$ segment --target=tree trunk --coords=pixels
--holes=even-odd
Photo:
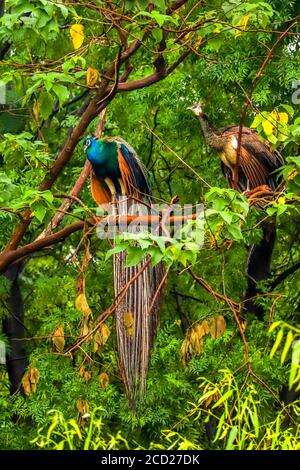
[[[248,278],[248,284],[246,293],[244,298],[245,302],[244,306],[247,312],[255,314],[261,321],[265,312],[263,307],[261,305],[257,305],[254,297],[260,293],[259,289],[257,285],[259,282],[269,279],[271,274],[271,266],[272,256],[276,238],[276,225],[275,220],[262,223],[263,237],[259,244],[251,245],[248,252],[248,258],[246,270],[246,274]]]
[[[24,319],[24,308],[23,301],[19,284],[19,275],[22,269],[22,265],[20,262],[19,264],[15,264],[8,268],[5,275],[11,283],[10,288],[8,301],[9,311],[9,315],[3,320],[3,330],[9,341],[9,349],[6,353],[7,370],[10,382],[10,391],[11,395],[21,390],[21,381],[28,364],[27,355],[24,338],[25,334]]]

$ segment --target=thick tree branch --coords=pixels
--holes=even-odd
[[[75,232],[82,229],[86,223],[91,223],[91,221],[80,221],[69,225],[57,232],[41,239],[36,240],[24,246],[14,250],[6,251],[3,255],[0,260],[0,273],[4,273],[7,268],[10,265],[14,262],[35,252],[64,240],[66,237]]]
[[[295,264],[284,271],[273,280],[270,284],[270,289],[273,290],[289,276],[295,272],[300,269],[300,261],[299,261],[295,263]]]
[[[190,48],[184,52],[179,58],[176,62],[175,62],[163,72],[162,70],[158,71],[157,70],[151,74],[143,78],[124,83],[119,83],[117,90],[119,92],[130,91],[147,87],[153,84],[162,80],[172,73],[185,59],[191,52]]]

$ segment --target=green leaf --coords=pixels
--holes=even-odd
[[[274,358],[273,357],[278,349],[283,338],[283,334],[284,334],[283,328],[281,328],[278,333],[275,341],[270,353],[270,358]]]
[[[154,28],[152,31],[152,35],[155,40],[157,43],[161,42],[162,38],[163,38],[163,34],[162,30],[158,28]]]
[[[233,444],[235,440],[238,433],[238,427],[234,425],[230,432],[228,438],[226,446],[226,450],[231,450],[235,449],[235,446]]]
[[[119,244],[115,246],[115,247],[111,249],[106,253],[105,260],[106,261],[113,255],[121,252],[127,249],[128,245],[124,243],[125,244]]]
[[[136,247],[132,247],[130,246],[127,251],[126,263],[126,267],[129,267],[134,266],[140,263],[143,258],[144,254],[144,253],[140,248]]]
[[[219,407],[222,404],[226,401],[233,395],[234,391],[233,389],[230,389],[223,395],[221,397],[212,407],[212,409]]]
[[[37,218],[40,222],[44,222],[43,221],[47,212],[47,208],[42,204],[38,202],[31,205],[31,210],[32,208],[33,213]]]
[[[61,107],[64,102],[66,102],[69,97],[70,92],[69,92],[68,88],[62,85],[56,84],[53,85],[53,90],[57,96]]]
[[[281,356],[281,363],[282,365],[285,361],[287,355],[289,351],[291,346],[294,339],[293,331],[289,330],[287,335],[286,340]]]
[[[241,227],[238,225],[228,225],[226,228],[231,238],[231,239],[239,241],[239,240],[243,240],[243,236],[241,232]]]
[[[38,101],[40,106],[40,108],[39,110],[42,117],[42,118],[46,120],[48,118],[52,111],[54,105],[54,101],[52,96],[51,94],[47,92],[43,92],[40,96]]]

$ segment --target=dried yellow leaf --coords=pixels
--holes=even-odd
[[[22,384],[24,391],[25,395],[28,397],[30,395],[31,391],[31,386],[28,374],[28,372],[26,372],[23,377],[22,380]]]
[[[216,322],[215,318],[211,318],[209,324],[211,337],[215,339],[216,337]]]
[[[288,175],[287,179],[291,181],[292,180],[296,177],[298,173],[297,169],[293,169]]]
[[[198,325],[200,324],[196,325],[194,329],[195,329],[195,331],[199,338],[200,339],[204,336],[205,336],[206,333],[205,332],[204,326],[201,324],[202,325]]]
[[[224,334],[226,330],[226,323],[224,317],[221,315],[220,314],[217,318],[216,323],[216,338],[218,338]]]
[[[71,36],[74,48],[75,49],[76,49],[80,48],[83,42],[85,37],[84,32],[84,26],[81,24],[73,24],[70,28],[70,36]]]
[[[91,313],[91,311],[89,305],[88,305],[86,297],[84,293],[82,293],[78,295],[75,301],[75,305],[76,309],[82,312],[84,316],[89,317]]]
[[[207,320],[204,320],[202,324],[202,326],[204,330],[205,334],[208,334],[210,330],[209,324]]]
[[[92,87],[98,82],[99,78],[99,72],[96,70],[90,67],[87,70],[86,80],[87,86]]]
[[[40,376],[39,372],[37,368],[32,368],[30,367],[24,375],[22,379],[22,384],[24,391],[25,395],[28,396],[32,393],[36,393],[37,384],[39,380]]]
[[[84,374],[84,378],[86,383],[88,383],[88,382],[91,378],[91,373],[90,375],[89,371],[85,371]]]
[[[81,365],[79,369],[79,374],[82,378],[83,377],[85,370],[83,365]]]
[[[89,409],[89,405],[88,405],[87,401],[83,400],[84,399],[79,399],[77,402],[77,409],[80,415],[84,415],[84,414],[88,413]]]
[[[198,49],[200,46],[203,40],[203,37],[201,36],[199,36],[196,41],[194,45],[194,49]]]
[[[104,371],[103,374],[102,372],[98,378],[98,381],[101,388],[105,389],[109,384],[109,377]]]
[[[124,312],[123,320],[127,333],[129,336],[133,336],[134,334],[134,318],[132,313],[130,312]]]
[[[40,105],[38,101],[36,100],[35,100],[33,108],[33,112],[35,117],[38,118],[40,110]]]
[[[52,340],[55,347],[58,352],[62,352],[64,348],[65,345],[64,330],[62,326],[59,326],[54,332],[52,335]]]
[[[100,354],[102,351],[104,346],[108,339],[110,335],[110,330],[105,323],[104,323],[99,326],[99,328],[94,336],[94,352],[98,352]]]

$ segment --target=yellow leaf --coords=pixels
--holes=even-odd
[[[39,102],[36,100],[35,100],[33,108],[33,112],[35,117],[38,118],[39,114],[40,108]]]
[[[220,314],[217,318],[216,323],[216,338],[218,338],[224,334],[226,330],[226,323],[224,317],[221,315]]]
[[[94,352],[96,352],[101,353],[105,344],[107,341],[110,335],[110,330],[105,323],[102,323],[96,333],[94,337]]]
[[[40,375],[38,369],[36,368],[32,368],[30,367],[24,375],[22,379],[22,384],[24,391],[25,395],[28,396],[32,393],[35,393],[36,391],[37,384],[39,380]]]
[[[277,202],[279,203],[277,204],[284,205],[285,203],[285,199],[286,201],[285,197],[281,196],[279,197]]]
[[[89,316],[91,313],[91,311],[87,302],[87,301],[86,297],[84,293],[82,293],[78,295],[76,299],[75,304],[76,309],[82,312],[84,316],[89,317]]]
[[[96,70],[90,67],[87,70],[86,80],[87,86],[92,87],[98,82],[99,78],[99,72]]]
[[[70,28],[70,36],[71,36],[74,48],[75,49],[76,49],[80,48],[83,42],[85,37],[84,32],[84,26],[80,24],[73,24]]]
[[[77,402],[77,409],[80,415],[84,415],[84,414],[88,413],[89,409],[89,405],[88,404],[85,400],[81,399],[80,398]]]
[[[204,320],[202,324],[205,334],[208,334],[210,330],[208,321],[206,320]]]
[[[293,169],[288,175],[287,179],[289,180],[293,180],[296,177],[298,173],[297,169]]]
[[[283,112],[282,113],[278,113],[279,122],[284,125],[287,124],[288,124],[289,118],[288,114]]]
[[[200,340],[204,335],[205,337],[205,330],[203,325],[196,325],[195,327],[195,331],[197,334]]]
[[[105,389],[109,384],[109,377],[104,371],[103,374],[102,372],[98,378],[98,381],[101,388]]]
[[[59,326],[54,332],[52,336],[52,340],[55,347],[58,352],[62,352],[64,348],[65,345],[64,330],[62,326]]]
[[[90,375],[89,371],[85,371],[84,374],[84,378],[86,383],[88,383],[88,382],[91,378],[91,373]]]
[[[203,40],[203,37],[201,36],[199,36],[194,45],[194,48],[197,49],[198,49],[201,44]]]
[[[25,395],[28,397],[30,395],[31,391],[31,386],[29,378],[29,376],[28,372],[26,372],[23,377],[22,380],[22,384],[24,391]]]
[[[129,336],[133,336],[134,334],[134,318],[131,312],[124,312],[123,321],[124,321],[124,325],[127,331],[127,333]]]
[[[268,120],[265,120],[262,124],[263,129],[266,135],[272,135],[274,131],[274,127],[272,123]]]
[[[209,323],[210,327],[210,331],[211,337],[215,339],[217,337],[216,334],[216,329],[217,327],[215,318],[211,318],[210,322]]]
[[[237,25],[236,26],[244,30],[245,30],[246,27],[248,23],[249,19],[249,15],[244,15]],[[235,37],[242,35],[240,30],[236,30]]]

